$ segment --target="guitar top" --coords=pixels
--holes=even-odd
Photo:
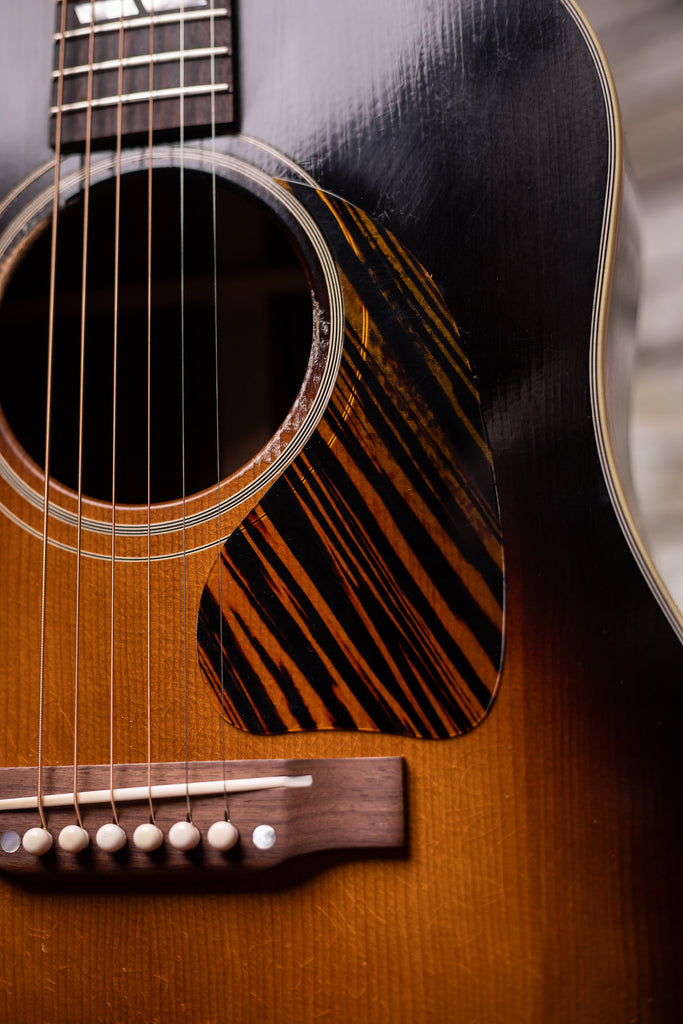
[[[197,0],[35,1],[5,6],[0,53],[0,648],[0,871],[2,1016],[64,1024],[106,1021],[410,1024],[672,1022],[680,1018],[680,730],[683,622],[655,576],[630,506],[625,416],[635,251],[616,100],[597,42],[571,0],[344,3]]]

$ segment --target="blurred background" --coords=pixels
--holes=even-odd
[[[679,608],[683,609],[683,0],[578,0],[606,52],[620,99],[626,142],[639,200],[641,238],[642,282],[638,328],[638,344],[631,423],[631,450],[634,479],[640,507],[641,521],[651,554]]]

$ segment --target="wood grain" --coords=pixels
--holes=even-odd
[[[562,4],[538,0],[492,4],[383,2],[378,18],[362,0],[331,6],[308,0],[241,6],[242,133],[266,140],[302,166],[321,188],[362,209],[416,255],[456,315],[477,380],[496,476],[507,576],[504,668],[496,703],[481,727],[458,739],[433,741],[341,732],[258,737],[227,729],[230,759],[399,755],[406,758],[411,831],[407,858],[386,856],[316,868],[308,862],[235,892],[201,881],[189,893],[164,882],[152,889],[83,892],[72,886],[39,893],[2,882],[0,1016],[64,1024],[99,1021],[178,1024],[191,1018],[205,1022],[420,1024],[627,1022],[666,1024],[683,1018],[680,972],[681,839],[680,794],[681,647],[636,567],[615,516],[595,446],[588,368],[596,278],[610,271],[599,264],[605,194],[616,185],[610,175],[605,103],[584,38]],[[6,7],[0,49],[0,81],[4,120],[0,182],[5,193],[47,157],[48,81],[28,69],[50,66],[51,2],[39,1]],[[35,764],[35,657],[19,657],[9,641],[21,635],[35,652],[35,578],[23,569],[36,558],[36,540],[2,521],[3,573],[19,582],[0,588],[2,763]],[[193,636],[197,605],[212,565],[199,556],[188,562],[188,611],[184,613],[175,566],[166,566],[155,599],[154,760],[184,759],[183,635]],[[222,723],[196,665],[188,675],[189,755],[193,760],[221,760]],[[144,761],[145,721],[123,710],[144,684],[144,668],[133,649],[120,649],[119,761]],[[70,759],[70,660],[68,644],[51,645],[50,760]],[[144,632],[143,584],[132,575],[121,590],[139,641]],[[83,761],[96,762],[106,741],[105,721],[83,722]],[[85,660],[106,667],[107,649],[97,641]],[[84,634],[97,636],[102,624],[93,608]],[[54,552],[54,579],[67,568],[68,556]]]

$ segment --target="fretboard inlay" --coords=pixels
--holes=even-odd
[[[149,136],[150,122],[155,134],[179,135],[181,130],[191,135],[210,130],[213,123],[219,132],[230,128],[234,121],[232,26],[230,4],[219,0],[98,0],[94,3],[67,0],[66,31],[62,33],[62,3],[57,3],[51,118],[52,144],[71,149],[83,146],[88,135],[94,144],[116,139],[120,107],[123,144]],[[59,140],[57,136],[58,111],[62,114]]]

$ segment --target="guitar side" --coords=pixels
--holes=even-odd
[[[495,704],[486,719],[466,736],[441,741],[346,732],[256,736],[228,729],[230,759],[402,755],[407,765],[409,844],[396,855],[299,861],[237,887],[199,879],[185,890],[163,881],[151,891],[132,883],[106,890],[71,881],[50,892],[2,880],[2,1013],[46,1021],[202,1021],[458,1022],[675,1021],[683,1009],[678,988],[681,827],[678,812],[682,649],[634,562],[611,503],[595,439],[590,373],[596,282],[608,289],[614,253],[601,261],[605,230],[616,231],[619,182],[607,124],[614,99],[604,95],[585,36],[564,4],[510,1],[492,11],[466,4],[409,5],[393,0],[376,16],[355,0],[336,9],[305,0],[283,6],[273,2],[240,6],[242,132],[287,154],[326,190],[365,211],[410,249],[433,278],[458,323],[476,376],[497,483],[507,580],[504,663]],[[222,757],[221,721],[197,665],[190,674],[191,758]],[[9,138],[22,140],[1,171],[8,188],[48,156],[42,104],[31,118],[12,114]],[[194,634],[197,607],[215,555],[192,566],[187,611],[174,599],[165,611],[163,629],[174,655],[162,666],[169,680],[181,672],[177,630]],[[18,40],[12,81],[31,91],[29,20],[52,18],[49,2],[11,8],[5,34]],[[19,667],[5,654],[0,693],[4,709],[3,764],[33,763],[32,753],[16,749]],[[182,704],[168,682],[157,707],[166,727],[161,759],[183,758]],[[4,592],[4,635],[22,627],[23,598]],[[3,524],[2,548],[21,557],[14,530]],[[89,722],[94,746],[104,726]],[[169,593],[180,585],[169,568]]]

